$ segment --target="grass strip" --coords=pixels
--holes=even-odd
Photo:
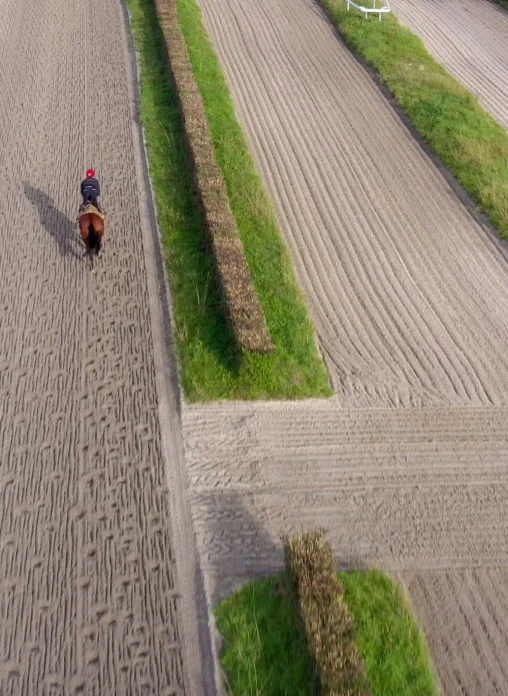
[[[206,97],[205,105],[218,160],[225,178],[232,209],[249,264],[252,276],[276,350],[271,356],[247,355],[239,366],[222,307],[215,277],[213,259],[207,247],[204,219],[195,196],[193,176],[189,166],[178,98],[167,68],[163,35],[152,0],[127,0],[140,69],[141,115],[149,158],[149,168],[158,214],[158,219],[170,280],[182,384],[188,401],[221,399],[292,398],[331,395],[326,369],[317,351],[314,333],[302,295],[295,281],[290,259],[277,227],[273,211],[253,163],[243,134],[236,120],[232,103],[216,57],[203,28],[198,7],[187,6],[187,18],[180,17],[188,48],[188,32],[196,31],[193,50],[189,52],[201,93],[204,76],[195,69],[196,51],[201,44],[203,58],[208,64],[201,69],[216,71],[210,78],[218,80],[208,88],[216,92],[216,113],[210,115]],[[223,142],[219,153],[216,142],[218,130],[222,135]],[[224,154],[234,171],[223,166]]]
[[[400,586],[379,571],[352,571],[339,574],[344,593],[344,600],[352,617],[356,632],[358,648],[365,664],[373,696],[392,696],[397,693],[406,696],[437,696],[438,689],[427,644],[414,618],[410,604]]]
[[[230,696],[308,696],[313,693],[312,666],[305,640],[300,630],[294,603],[284,576],[249,583],[223,602],[215,611],[218,628],[224,640],[221,661]],[[400,587],[385,575],[376,571],[339,572],[339,578],[344,590],[344,600],[353,618],[358,648],[365,663],[372,696],[435,696],[439,693],[428,649],[425,641],[412,614],[410,605]]]
[[[215,612],[217,627],[224,640],[224,647],[221,660],[230,696],[308,696],[313,693],[313,667],[304,636],[300,629],[294,603],[285,578],[278,577],[249,583],[219,605]]]
[[[345,40],[364,60],[376,70],[382,83],[386,85],[419,132],[497,229],[502,237],[508,238],[508,134],[479,104],[477,100],[430,55],[421,40],[401,25],[393,14],[384,15],[380,23],[377,18],[368,20],[353,8],[348,12],[345,0],[319,0],[328,12]]]
[[[202,207],[211,249],[214,259],[218,285],[223,301],[224,308],[234,339],[238,346],[240,360],[242,351],[250,351],[258,353],[268,353],[275,350],[266,325],[266,320],[253,284],[248,264],[230,206],[221,170],[218,166],[201,95],[196,83],[178,17],[175,0],[155,0],[155,5],[164,36],[169,63],[178,95],[182,118],[198,196]]]

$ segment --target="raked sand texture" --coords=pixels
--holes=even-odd
[[[376,562],[393,570],[415,569],[466,568],[486,565],[508,567],[506,500],[508,492],[508,408],[380,409],[343,410],[336,400],[315,402],[211,405],[189,408],[184,417],[188,477],[194,506],[204,514],[198,516],[197,531],[207,539],[203,546],[203,564],[234,583],[250,564],[255,568],[279,560],[278,535],[301,524],[325,524],[336,556],[344,566]],[[231,588],[226,581],[211,585],[214,602]],[[220,519],[213,523],[214,508]]]
[[[140,141],[133,108],[134,85],[125,14],[120,0],[4,0],[0,15],[0,143],[2,244],[0,258],[0,695],[5,696],[157,694],[163,696],[201,693],[199,647],[196,642],[191,576],[178,558],[192,558],[178,510],[178,444],[181,440],[175,398],[169,390],[164,398],[168,416],[160,426],[160,384],[164,382],[163,351],[157,292],[157,272],[143,182]],[[92,275],[82,259],[83,250],[75,224],[81,177],[92,164],[103,185],[103,203],[108,213],[104,253]]]
[[[508,11],[486,0],[393,0],[391,4],[394,12],[403,23],[422,39],[429,50],[442,65],[473,94],[501,125],[508,129]]]
[[[508,478],[508,408],[345,409],[335,400],[282,404],[229,404],[194,407],[185,411],[184,426],[190,494],[208,597],[214,605],[245,581],[279,571],[283,564],[280,533],[324,526],[341,567],[381,567],[392,572],[406,585],[427,635],[446,695],[504,696],[508,691],[508,671],[505,657],[508,638],[508,527],[507,518]]]
[[[241,117],[272,194],[304,288],[309,298],[321,345],[343,403],[354,406],[465,404],[506,404],[508,393],[508,270],[505,250],[481,227],[400,120],[366,72],[339,41],[333,29],[313,0],[203,0],[206,22],[225,67]]]
[[[209,596],[214,602],[242,580],[281,567],[279,533],[290,527],[323,523],[330,533],[336,555],[344,564],[379,564],[398,573],[410,586],[418,613],[423,618],[446,694],[508,694],[508,680],[504,664],[499,662],[497,637],[508,635],[508,616],[498,600],[508,563],[508,452],[507,401],[508,272],[506,248],[425,152],[363,68],[347,50],[314,0],[202,0],[205,21],[230,83],[238,112],[275,205],[318,331],[318,338],[338,394],[332,401],[284,405],[228,405],[187,409],[184,432],[192,504]],[[478,575],[461,589],[474,570]]]

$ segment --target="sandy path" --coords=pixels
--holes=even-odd
[[[123,10],[119,0],[6,0],[0,15],[0,165],[3,173],[0,205],[3,233],[0,269],[0,689],[2,696],[26,694],[198,694],[202,692],[192,558],[180,491],[181,435],[175,395],[167,385],[171,373],[162,356],[167,353],[157,286],[160,277],[154,254],[138,131],[134,120],[132,68]],[[94,275],[81,260],[82,249],[74,226],[80,178],[92,162],[103,184],[103,202],[109,214],[105,252]]]
[[[428,48],[450,73],[478,97],[479,102],[508,130],[508,12],[486,0],[393,0],[392,8],[402,22],[423,39]]]
[[[508,676],[504,656],[508,639],[507,583],[508,575],[508,528],[505,509],[508,492],[508,408],[368,409],[344,410],[336,400],[282,404],[234,404],[194,407],[185,411],[184,429],[191,500],[208,595],[214,604],[245,581],[278,571],[283,566],[279,535],[284,532],[323,525],[327,530],[337,559],[343,567],[376,565],[394,573],[408,588],[427,633],[446,694],[506,695]]]
[[[341,563],[376,563],[397,573],[409,584],[434,650],[446,694],[508,694],[507,670],[499,663],[498,636],[508,636],[508,616],[498,601],[508,561],[507,472],[508,451],[506,350],[508,269],[505,246],[483,225],[454,186],[430,159],[369,77],[340,41],[313,0],[202,0],[205,21],[228,77],[239,114],[274,202],[318,331],[319,342],[333,376],[337,400],[293,405],[229,405],[186,409],[184,431],[192,504],[209,596],[214,602],[243,580],[281,567],[280,531],[303,524],[325,523]]]
[[[504,346],[508,331],[508,278],[504,253],[478,224],[385,101],[381,93],[342,45],[312,0],[244,2],[204,0],[205,17],[229,77],[241,117],[274,198],[304,288],[309,298],[322,345],[344,403],[355,405],[425,405],[445,403],[505,404],[508,384],[507,356]]]
[[[508,646],[508,632],[505,618],[508,611],[508,570],[505,563],[496,563],[493,567],[411,573],[406,571],[402,576],[425,624],[436,627],[429,635],[430,648],[434,654],[441,657],[441,670],[446,694],[502,696],[507,693],[508,669],[506,658]]]
[[[202,539],[203,567],[210,572],[209,587],[214,602],[250,573],[261,574],[281,561],[278,535],[289,528],[312,524],[325,524],[336,555],[343,566],[377,562],[392,570],[441,569],[493,566],[508,567],[508,536],[505,515],[508,486],[508,412],[507,408],[409,409],[364,409],[344,411],[336,401],[315,401],[284,405],[272,403],[201,406],[186,410],[184,427],[191,498],[196,515],[198,536]]]

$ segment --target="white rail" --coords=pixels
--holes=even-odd
[[[366,7],[353,2],[353,0],[347,0],[347,6],[348,12],[351,5],[365,14],[366,19],[369,13],[374,13],[379,15],[379,21],[381,21],[381,17],[383,13],[387,13],[391,11],[389,0],[384,0],[383,6],[378,8],[376,6],[376,0],[373,3],[373,7]]]

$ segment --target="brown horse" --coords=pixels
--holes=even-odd
[[[94,206],[90,203],[86,203],[80,210],[78,220],[81,236],[86,248],[85,255],[89,256],[91,268],[93,268],[93,257],[98,255],[102,245],[102,241],[105,226],[104,223],[105,216]]]

